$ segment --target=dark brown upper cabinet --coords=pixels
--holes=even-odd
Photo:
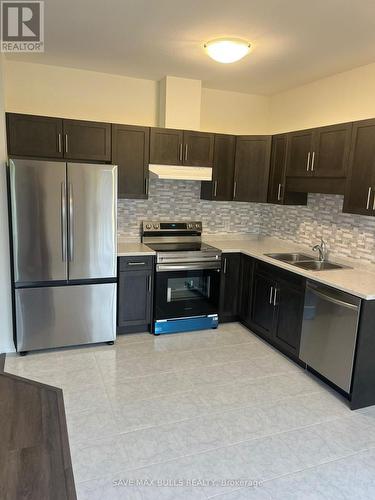
[[[51,158],[63,158],[63,120],[59,118],[55,118],[21,114],[7,113],[6,117],[7,121],[7,138],[8,154],[12,156],[42,157]]]
[[[287,158],[287,175],[293,177],[345,178],[346,176],[349,153],[352,123],[343,123],[343,124],[321,127],[309,130],[294,132],[288,134],[289,144]]]
[[[25,157],[48,158],[63,158],[71,160],[96,161],[111,161],[111,124],[96,122],[64,119],[30,115],[15,114],[9,113],[7,119],[8,151],[9,155]]]
[[[213,163],[214,143],[214,134],[202,132],[184,131],[175,129],[155,128],[151,128],[150,141],[150,164],[178,165],[211,167]]]
[[[189,166],[213,167],[214,149],[214,134],[202,132],[188,131],[184,131],[183,137],[184,141],[183,164]]]
[[[160,128],[151,128],[150,137],[150,164],[175,165],[181,165],[183,160],[183,131],[181,130]]]
[[[111,157],[111,125],[107,123],[63,119],[64,149],[64,158],[75,160],[110,161]]]
[[[306,130],[302,131],[294,132],[288,134],[289,144],[287,155],[287,167],[286,171],[288,176],[305,177],[310,176],[311,158],[312,154],[313,134],[313,130]]]
[[[231,201],[233,197],[234,169],[235,149],[235,136],[216,133],[214,143],[213,179],[212,182],[202,182],[201,193],[201,198],[204,199],[220,201]]]
[[[270,173],[268,191],[268,202],[273,204],[286,205],[307,205],[307,193],[296,193],[286,191],[286,163],[288,139],[288,134],[279,134],[272,137],[272,143],[270,169]]]
[[[150,129],[147,127],[112,124],[112,163],[118,165],[118,198],[134,198],[143,199],[148,197],[148,175],[149,153],[149,141]]]
[[[353,127],[350,152],[349,167],[347,179],[343,211],[349,213],[368,215],[375,215],[375,119],[354,122]]]
[[[345,178],[347,174],[347,169],[349,156],[352,127],[352,123],[343,123],[343,124],[321,127],[314,131],[314,141],[311,162],[310,172],[317,177],[324,178]]]
[[[271,136],[238,136],[236,140],[235,171],[233,193],[233,198],[235,201],[258,202],[267,202],[267,197],[270,162],[271,142]]]

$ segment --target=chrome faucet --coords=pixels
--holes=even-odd
[[[314,251],[318,251],[319,253],[319,261],[323,262],[326,259],[328,251],[327,245],[323,238],[320,238],[320,244],[317,244],[312,247],[313,252]]]

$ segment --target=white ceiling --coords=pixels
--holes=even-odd
[[[206,87],[261,94],[271,94],[333,74],[375,61],[375,0],[79,0],[45,0],[45,53],[10,55],[11,59],[78,68],[156,80],[168,75],[200,79]],[[202,49],[202,43],[208,39],[230,35],[247,39],[253,44],[252,53],[240,62],[223,66],[209,59]]]

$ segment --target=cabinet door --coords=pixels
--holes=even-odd
[[[235,136],[220,134],[216,134],[214,144],[213,178],[213,182],[202,182],[201,193],[201,198],[206,199],[220,201],[231,201],[233,197],[234,167],[235,149]]]
[[[289,144],[287,156],[287,175],[289,176],[306,177],[311,176],[312,144],[313,136],[313,130],[306,130],[304,131],[293,132],[289,134]]]
[[[342,124],[318,128],[314,134],[314,141],[311,162],[311,170],[315,177],[322,177],[339,178],[346,177],[349,154],[352,123]]]
[[[75,120],[67,120],[63,120],[64,142],[64,158],[74,160],[101,161],[110,161],[111,157],[111,125],[107,123],[96,122]]]
[[[353,123],[353,127],[349,165],[349,171],[347,179],[343,211],[349,213],[369,215],[374,215],[375,201],[374,202],[375,182],[375,119],[372,119]]]
[[[275,328],[274,339],[280,346],[293,354],[298,356],[299,352],[304,302],[304,289],[298,289],[283,282],[279,282],[276,288],[276,294],[275,303],[277,319],[275,323]]]
[[[183,156],[183,131],[181,130],[158,128],[151,128],[150,137],[150,164],[173,165],[181,165]]]
[[[220,312],[219,317],[221,322],[234,321],[237,319],[238,311],[239,281],[240,259],[240,253],[229,253],[222,255],[222,268],[221,279],[220,302]]]
[[[267,198],[269,171],[270,164],[271,136],[243,136],[237,137],[236,144],[235,167],[234,193],[233,197],[235,201],[259,202],[266,202]]]
[[[62,133],[62,119],[39,116],[7,113],[7,126],[8,154],[11,156],[24,156],[46,158],[62,158],[63,154]]]
[[[240,271],[240,291],[239,304],[238,308],[240,320],[247,324],[251,324],[252,304],[253,276],[254,270],[254,261],[251,257],[241,254]]]
[[[270,168],[270,172],[268,196],[268,202],[278,204],[282,204],[285,190],[285,171],[287,147],[287,134],[280,134],[272,137],[272,146]]]
[[[148,194],[148,175],[149,153],[149,127],[143,127],[124,125],[112,125],[112,162],[118,166],[118,198],[147,198]]]
[[[153,275],[151,270],[142,270],[138,271],[132,271],[120,272],[119,277],[118,300],[118,326],[122,327],[127,326],[129,327],[147,325],[151,323],[152,299]]]
[[[275,309],[273,301],[274,297],[274,291],[276,287],[276,283],[270,278],[262,274],[255,272],[254,278],[252,312],[252,323],[265,335],[269,337],[273,337],[274,321],[274,315]]]
[[[214,147],[214,134],[202,132],[190,131],[184,131],[183,137],[184,139],[183,164],[189,166],[213,167]]]

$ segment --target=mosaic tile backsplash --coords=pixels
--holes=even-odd
[[[320,236],[324,238],[332,255],[359,259],[375,263],[375,217],[369,217],[342,213],[343,199],[342,195],[309,194],[307,206],[300,207],[269,205],[262,205],[262,217],[261,234],[274,236],[309,246],[316,243]]]
[[[204,232],[209,234],[226,232],[233,233],[239,232],[250,233],[259,233],[261,220],[261,205],[253,203],[221,202],[215,202],[200,200],[200,193],[201,183],[197,181],[183,181],[150,179],[149,200],[118,200],[118,236],[139,236],[142,220],[202,220]]]
[[[120,237],[139,237],[142,219],[169,219],[182,220],[193,219],[202,220],[204,232],[209,234],[222,233],[253,233],[274,236],[310,246],[321,236],[327,241],[331,255],[361,259],[375,264],[375,218],[342,213],[343,196],[337,195],[309,194],[307,206],[290,207],[264,204],[229,202],[215,202],[200,200],[200,182],[194,181],[150,180],[149,200],[118,200],[118,232]]]

